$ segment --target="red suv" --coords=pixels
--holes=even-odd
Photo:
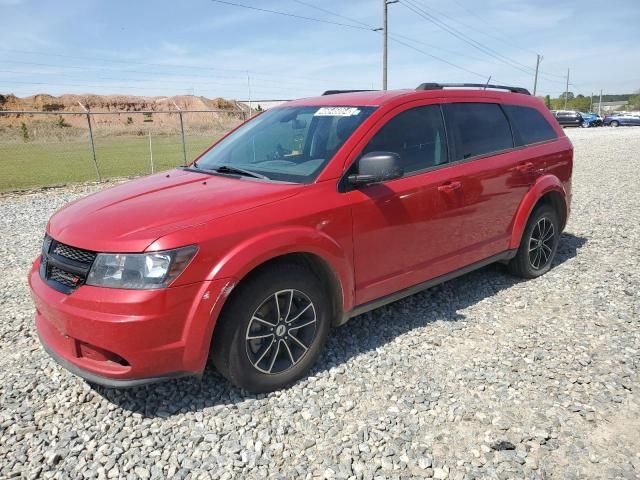
[[[64,367],[91,382],[120,388],[185,375],[201,375],[210,357],[216,368],[233,383],[255,393],[281,388],[304,376],[321,352],[331,326],[340,325],[355,316],[493,262],[505,262],[513,273],[529,279],[543,274],[550,269],[569,213],[573,147],[545,105],[522,88],[496,86],[424,84],[415,90],[355,92],[340,92],[289,102],[255,117],[227,135],[187,167],[145,177],[100,192],[66,206],[49,220],[41,253],[28,276],[36,308],[36,326],[44,348]]]

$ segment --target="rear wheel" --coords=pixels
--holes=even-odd
[[[541,205],[534,210],[527,224],[516,256],[510,261],[508,266],[511,273],[524,278],[535,278],[544,274],[550,269],[558,247],[560,230],[557,212],[550,205]]]
[[[583,121],[581,125],[582,125],[583,128],[588,128],[590,127],[590,123],[587,121]]]
[[[326,340],[331,322],[330,302],[321,282],[312,272],[296,264],[284,264],[270,267],[250,277],[240,284],[225,307],[214,332],[212,358],[214,365],[232,383],[248,391],[256,393],[273,391],[284,387],[303,377],[315,362]]]

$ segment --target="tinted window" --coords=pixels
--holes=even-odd
[[[533,108],[518,106],[509,106],[505,105],[504,107],[510,117],[516,139],[518,145],[526,145],[553,139],[557,138],[556,132],[539,111]]]
[[[510,126],[506,117],[499,105],[487,103],[455,103],[443,105],[449,139],[452,146],[452,159],[461,160],[476,156],[499,152],[514,147]]]
[[[438,105],[427,106],[414,108],[403,112],[394,117],[379,130],[364,149],[363,153],[377,151],[396,152],[400,157],[405,173],[409,173],[442,164],[447,162],[447,148],[441,111]]]

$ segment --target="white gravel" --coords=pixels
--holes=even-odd
[[[229,386],[216,372],[208,371],[202,380],[182,380],[126,391],[95,389],[55,365],[40,347],[34,329],[32,308],[25,275],[39,248],[47,218],[64,203],[103,186],[82,186],[0,197],[0,256],[5,264],[0,275],[0,477],[45,478],[409,478],[640,478],[640,253],[640,128],[568,130],[576,148],[573,210],[554,269],[539,280],[520,282],[495,265],[357,318],[333,332],[322,359],[309,377],[286,391],[252,397]]]

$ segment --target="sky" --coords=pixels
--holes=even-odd
[[[123,94],[153,96],[186,95],[262,100],[315,96],[328,89],[380,89],[382,81],[382,34],[372,30],[382,25],[382,0],[228,0],[232,3],[285,13],[290,17],[211,0],[64,0],[55,2],[43,0],[0,0],[0,93],[13,93],[21,97],[41,93],[56,95],[70,93]],[[565,90],[567,69],[571,69],[569,90],[575,93],[630,93],[640,89],[640,0],[482,0],[404,0],[389,5],[389,89],[414,88],[422,82],[488,82],[522,86],[532,90],[537,54],[542,55],[537,93],[557,97]]]

